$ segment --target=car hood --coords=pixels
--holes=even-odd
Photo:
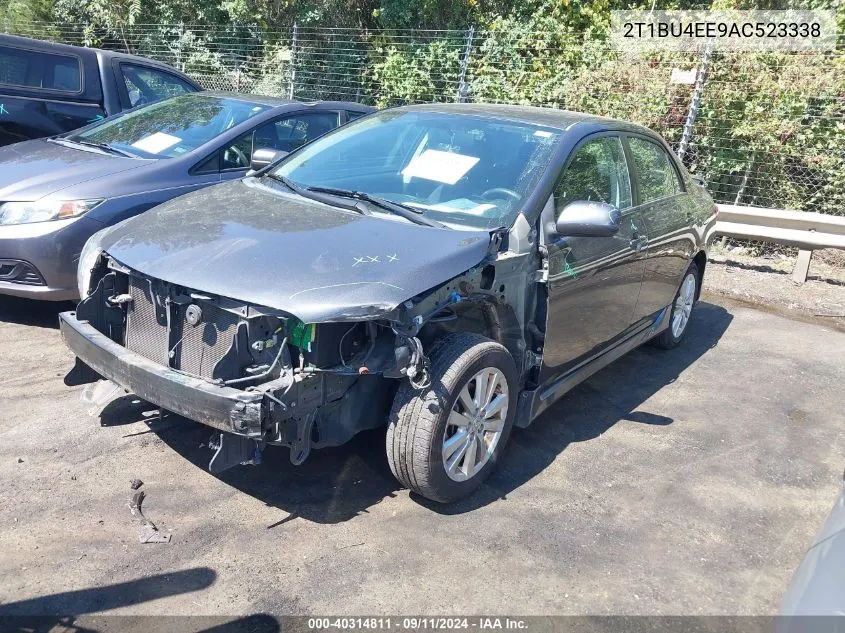
[[[99,239],[101,248],[122,264],[144,274],[195,290],[287,312],[306,322],[361,320],[383,316],[406,300],[444,282],[483,261],[490,246],[490,234],[485,231],[468,231],[433,228],[376,216],[367,216],[310,201],[284,191],[281,185],[262,184],[258,179],[249,178],[210,187],[175,199],[107,230]]]
[[[125,171],[147,165],[149,161],[113,156],[65,146],[43,139],[37,139],[0,148],[0,201],[32,201],[74,185],[94,179],[107,177]]]

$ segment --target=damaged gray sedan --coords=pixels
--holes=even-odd
[[[63,338],[79,359],[67,382],[77,384],[106,379],[150,402],[215,429],[212,473],[241,463],[257,463],[267,445],[289,446],[291,462],[300,465],[314,448],[341,445],[363,429],[385,427],[388,464],[401,483],[433,501],[450,502],[470,494],[489,475],[504,450],[513,425],[525,427],[577,383],[626,352],[650,340],[667,349],[681,343],[700,290],[706,260],[703,234],[715,206],[658,135],[628,123],[556,110],[496,105],[429,105],[398,108],[376,113],[336,130],[252,176],[185,195],[95,235],[83,250],[79,270],[80,305],[60,317]]]

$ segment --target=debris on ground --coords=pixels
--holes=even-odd
[[[171,540],[171,534],[162,534],[158,529],[153,522],[148,519],[143,513],[141,507],[146,493],[138,488],[144,484],[138,479],[133,479],[130,485],[134,491],[130,498],[129,505],[132,515],[140,519],[141,525],[139,536],[140,543],[169,543]]]
[[[109,403],[122,395],[124,391],[120,386],[111,381],[103,379],[93,383],[87,384],[80,393],[80,400],[87,405],[90,405],[86,412],[91,418],[99,415]]]

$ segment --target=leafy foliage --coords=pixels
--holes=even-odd
[[[384,107],[406,103],[449,101],[454,101],[457,87],[455,80],[460,71],[460,50],[446,39],[437,40],[399,47],[386,44],[377,45],[372,49],[373,57],[365,72],[365,82],[376,95],[375,102],[379,107]]]
[[[657,130],[677,147],[692,100],[693,86],[671,82],[671,70],[698,71],[701,55],[660,53],[632,56],[612,50],[606,40],[611,10],[633,8],[684,9],[773,8],[835,9],[840,33],[845,31],[845,9],[835,0],[608,0],[241,0],[0,0],[0,13],[12,33],[16,24],[44,23],[26,33],[59,40],[72,32],[76,41],[153,56],[175,65],[214,87],[287,95],[292,71],[290,29],[295,20],[306,32],[295,51],[296,95],[301,98],[355,99],[381,106],[457,99],[469,24],[477,27],[465,73],[468,100],[550,106],[627,119]],[[827,53],[791,53],[713,54],[686,159],[691,169],[705,176],[719,201],[845,214],[845,56],[842,49]],[[340,27],[321,32],[319,26]]]

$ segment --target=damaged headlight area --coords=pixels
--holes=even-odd
[[[88,294],[93,270],[102,252],[101,246],[101,236],[99,232],[91,236],[86,242],[81,251],[77,271],[77,280],[79,296],[84,299]]]
[[[427,383],[427,360],[412,320],[404,328],[387,319],[309,324],[283,312],[203,293],[141,275],[102,254],[97,240],[91,240],[81,255],[79,274],[81,301],[75,314],[62,314],[62,334],[87,369],[85,383],[103,376],[160,407],[205,424],[221,432],[214,441],[215,454],[209,466],[213,473],[240,463],[257,461],[264,444],[288,446],[293,464],[304,462],[312,448],[341,445],[362,430],[383,426],[391,404],[397,378],[407,377],[420,387]]]

